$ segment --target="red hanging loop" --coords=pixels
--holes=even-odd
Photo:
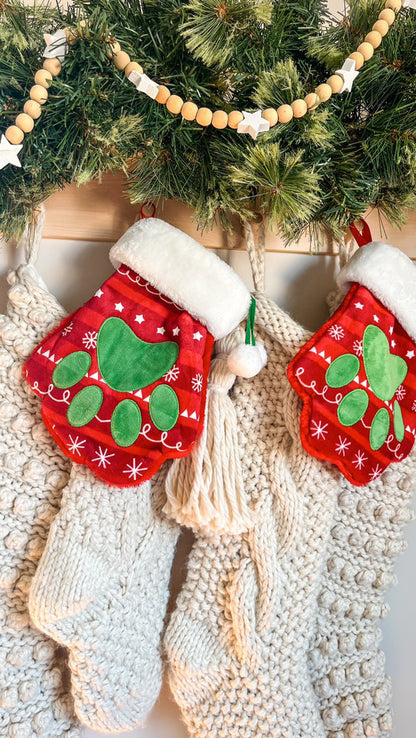
[[[369,243],[373,240],[370,228],[367,222],[361,217],[359,221],[362,230],[360,231],[355,223],[350,224],[349,228],[359,247],[363,246]]]
[[[140,212],[140,218],[142,219],[151,218],[155,217],[156,210],[156,206],[155,205],[152,201],[147,201],[142,204],[142,206]],[[149,214],[147,211],[149,208],[151,211]]]

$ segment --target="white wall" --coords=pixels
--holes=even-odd
[[[392,607],[392,614],[384,623],[384,647],[387,654],[388,669],[394,681],[395,738],[415,738],[416,708],[415,692],[416,678],[416,595],[414,583],[414,572],[416,561],[416,525],[408,529],[409,548],[400,560],[397,569],[400,584],[388,594]],[[317,329],[327,317],[325,296],[333,286],[334,261],[331,257],[291,253],[289,249],[286,253],[266,254],[267,293],[309,329]],[[47,285],[69,312],[87,299],[112,271],[107,258],[108,245],[80,242],[44,240],[38,262],[38,268]],[[187,732],[181,723],[179,714],[166,685],[146,727],[128,734],[137,738],[186,738]],[[0,308],[4,309],[6,298],[5,272],[20,258],[16,251],[3,245],[0,254]],[[241,251],[222,254],[250,285],[250,273],[246,254]],[[185,557],[191,543],[188,535],[182,542],[175,564],[173,582],[174,589],[178,590],[183,574]],[[92,738],[99,735],[86,730],[83,738]]]

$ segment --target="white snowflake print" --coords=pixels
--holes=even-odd
[[[355,455],[353,460],[352,462],[354,466],[356,466],[357,469],[361,470],[365,464],[366,460],[367,462],[367,458],[364,453],[365,452],[358,451]]]
[[[377,464],[376,467],[373,468],[370,475],[370,480],[373,481],[377,478],[379,477],[383,470],[382,471],[382,467]]]
[[[412,404],[412,412],[416,412],[416,400],[414,400]]]
[[[351,444],[352,443],[346,439],[348,438],[341,438],[341,436],[338,436],[338,443],[335,445],[335,449],[337,453],[345,457],[345,455],[349,448]]]
[[[129,478],[133,478],[135,482],[138,477],[142,477],[145,471],[147,471],[147,467],[143,466],[142,462],[137,463],[137,459],[133,459],[132,464],[128,464],[125,470],[122,472],[129,475]]]
[[[80,457],[81,455],[81,451],[86,442],[85,440],[80,440],[78,436],[77,435],[74,439],[70,434],[69,437],[70,442],[67,446],[70,452],[75,453],[77,453]]]
[[[400,385],[396,391],[395,395],[396,395],[397,400],[399,401],[403,400],[406,395],[406,391],[402,384]]]
[[[111,461],[108,460],[115,455],[114,453],[110,454],[108,449],[103,448],[99,445],[97,452],[97,456],[91,459],[94,462],[98,462],[98,466],[106,469],[108,465],[111,465]]]
[[[173,367],[162,377],[168,382],[175,382],[179,376],[180,372],[179,368],[175,365],[171,366]]]
[[[360,357],[363,355],[363,345],[361,340],[355,340],[353,344],[353,349],[355,354]]]
[[[335,324],[331,326],[329,330],[329,334],[333,339],[337,341],[341,340],[344,336],[344,331],[342,327],[337,324]]]
[[[203,383],[203,375],[199,373],[197,373],[192,379],[192,389],[196,392],[200,392],[202,391]]]
[[[86,332],[82,340],[82,342],[85,346],[88,349],[92,349],[96,348],[97,343],[98,333],[93,331],[89,331],[87,332]]]
[[[321,438],[324,439],[328,432],[327,428],[328,424],[327,423],[323,424],[322,421],[318,421],[312,420],[312,436],[313,436],[319,439]]]
[[[73,328],[73,322],[71,322],[63,329],[62,334],[64,336],[68,335],[72,330]]]

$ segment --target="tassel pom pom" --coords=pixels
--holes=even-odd
[[[255,346],[248,344],[240,344],[231,351],[228,357],[228,366],[230,371],[237,376],[245,378],[251,378],[258,374],[263,369],[267,362],[267,354],[263,343],[259,342]]]

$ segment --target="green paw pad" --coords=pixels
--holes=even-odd
[[[361,389],[355,389],[347,394],[341,401],[337,411],[339,422],[345,426],[351,426],[360,421],[363,417],[369,405],[369,398],[366,392]]]
[[[330,365],[326,373],[326,383],[332,388],[340,388],[350,383],[357,375],[359,371],[360,365],[359,359],[353,354],[344,354],[335,359]]]
[[[93,419],[100,409],[103,401],[103,394],[102,389],[94,385],[83,388],[73,398],[69,406],[67,413],[67,418],[70,425],[74,427],[80,427],[86,425]]]
[[[66,389],[72,387],[84,377],[90,368],[92,361],[91,357],[86,351],[78,351],[70,354],[63,358],[56,367],[52,375],[52,381],[55,386],[60,389]]]
[[[111,433],[115,443],[121,447],[127,447],[131,445],[136,441],[141,429],[142,422],[141,411],[137,404],[132,400],[127,399],[120,402],[116,407],[113,412],[111,420]]]
[[[162,431],[168,431],[173,428],[177,421],[179,416],[179,402],[175,391],[169,385],[160,385],[155,388],[150,397],[149,404],[149,412],[155,427]]]

